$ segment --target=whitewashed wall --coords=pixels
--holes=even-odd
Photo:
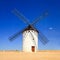
[[[38,32],[33,30],[28,30],[28,31],[25,31],[23,32],[23,50],[24,52],[32,52],[32,49],[31,48],[32,46],[35,46],[35,53],[38,50]],[[31,31],[29,32],[29,31]],[[30,33],[30,32],[32,32]],[[32,35],[31,34],[32,33]],[[34,35],[32,36],[32,35]],[[33,39],[34,38],[34,40]]]

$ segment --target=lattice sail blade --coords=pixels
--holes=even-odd
[[[49,40],[47,38],[40,30],[39,35],[40,39],[39,39],[43,44],[47,44]]]
[[[10,37],[9,38],[10,42],[11,41],[17,38],[21,33],[21,31],[20,31],[16,33]]]
[[[26,27],[20,31],[16,33],[10,37],[9,38],[10,42],[11,41],[15,39],[22,33],[23,33],[23,31],[28,27]]]
[[[11,12],[13,13],[20,19],[25,23],[29,25],[29,22],[27,18],[23,15],[16,9],[15,9]]]
[[[39,33],[40,41],[44,44],[48,43],[49,40],[47,38],[40,30]],[[31,27],[35,30],[37,29],[31,25]]]
[[[48,15],[48,12],[44,12],[41,16],[37,17],[32,24],[33,25],[38,22],[44,18]]]

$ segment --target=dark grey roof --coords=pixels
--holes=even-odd
[[[29,25],[23,32],[29,30],[34,30],[38,32],[38,30],[34,28]]]

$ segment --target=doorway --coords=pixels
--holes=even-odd
[[[35,46],[32,46],[32,52],[35,52]]]

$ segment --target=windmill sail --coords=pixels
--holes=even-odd
[[[44,18],[46,15],[47,17],[47,13],[43,13],[42,15],[35,19],[33,23],[30,24],[28,20],[27,18],[26,20],[26,17],[20,13],[17,9],[14,9],[13,12],[16,16],[18,16],[21,20],[27,24],[29,24],[27,25],[33,28],[33,29],[38,31],[39,30],[35,29],[34,24],[35,24],[40,20]],[[42,34],[40,30],[39,35],[41,38],[41,42],[44,44],[48,42],[48,40],[43,34],[43,32]],[[23,30],[18,32],[9,38],[11,40],[13,40],[19,36],[25,29],[23,29]],[[32,37],[33,37],[33,36],[32,35]]]

